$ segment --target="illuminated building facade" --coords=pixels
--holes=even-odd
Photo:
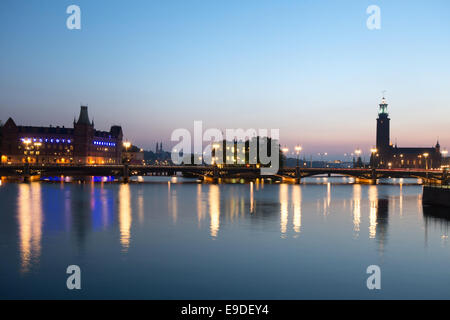
[[[372,164],[378,167],[387,168],[418,168],[425,169],[440,168],[442,163],[441,151],[439,142],[433,147],[421,147],[401,148],[396,145],[394,147],[390,142],[390,119],[387,110],[388,105],[386,101],[384,97],[379,107],[379,115],[377,119],[377,126],[376,149],[372,149],[371,164]]]
[[[89,121],[88,111],[86,106],[81,106],[80,114],[78,120],[74,122],[74,128],[56,127],[51,126],[47,127],[19,126],[10,117],[1,129],[1,134],[2,138],[0,144],[1,160],[2,164],[18,164],[22,163],[43,164],[118,164],[122,163],[122,141],[123,135],[121,126],[112,126],[109,132],[95,130],[93,121]]]
[[[258,136],[244,141],[235,139],[232,141],[223,140],[221,143],[217,142],[212,145],[211,152],[211,163],[223,166],[244,165],[248,166],[253,165],[259,167],[262,162],[260,158],[261,154],[259,149],[263,147],[268,158],[271,154],[271,147],[273,142],[279,146],[278,140],[273,140],[268,137],[262,137]],[[280,161],[281,159],[281,153],[280,155]]]
[[[135,146],[130,144],[130,147],[124,146],[122,150],[122,154],[123,162],[126,163],[134,165],[141,165],[145,164],[144,155],[144,150]]]

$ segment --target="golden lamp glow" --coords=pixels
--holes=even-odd
[[[123,145],[127,150],[131,145],[132,144],[128,141],[125,141],[124,143],[123,141]]]

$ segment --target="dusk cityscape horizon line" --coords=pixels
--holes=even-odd
[[[328,144],[322,144],[319,150],[316,145],[311,148],[304,147],[314,143],[299,138],[297,143],[285,143],[281,135],[281,129],[280,131],[280,140],[279,138],[280,147],[281,147],[291,151],[286,153],[287,156],[291,155],[294,159],[296,156],[294,150],[296,146],[301,145],[303,157],[316,160],[338,160],[351,162],[353,157],[357,156],[356,153],[371,157],[370,156],[371,150],[376,145],[375,141],[371,142],[366,141],[362,143],[358,142],[353,143],[354,148],[343,148],[336,150],[336,145]],[[168,138],[159,137],[150,139],[146,142],[142,144],[138,144],[134,138],[124,132],[124,140],[129,141],[146,151],[158,152],[157,147],[153,151],[155,143],[162,143],[168,152],[173,148],[175,143]],[[60,125],[52,123],[54,124],[49,124],[49,127],[62,128],[66,128],[66,125]],[[393,145],[398,145],[399,139],[396,137],[394,141],[390,140],[389,143]],[[422,144],[423,148],[434,146],[431,142],[429,145]],[[436,138],[437,142],[442,141],[437,134]],[[241,128],[232,128],[246,130],[255,128]],[[218,130],[224,132],[228,129],[222,128]],[[120,126],[116,120],[113,125]],[[80,104],[80,106],[89,106],[89,104]],[[33,124],[27,124],[24,126],[36,126]],[[0,120],[0,125],[7,123]],[[413,144],[408,144],[404,147],[409,147]],[[446,153],[447,148],[445,147],[443,149]],[[385,101],[384,95],[381,101]],[[328,149],[335,150],[330,152],[329,153]],[[11,115],[8,119],[13,118]]]

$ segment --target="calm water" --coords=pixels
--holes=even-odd
[[[0,188],[0,298],[78,298],[213,299],[389,298],[450,298],[450,245],[448,239],[448,220],[438,216],[445,213],[432,208],[422,208],[421,198],[422,186],[399,184],[371,186],[353,184],[334,178],[332,182],[324,178],[314,179],[303,185],[271,184],[230,184],[216,185],[168,182],[131,184],[99,183],[94,184],[46,183],[17,184],[3,182]],[[72,264],[80,265],[82,272],[82,291],[66,290],[66,267]],[[382,290],[375,292],[366,288],[366,267],[373,264],[381,266]]]

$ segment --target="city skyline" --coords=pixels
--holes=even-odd
[[[310,158],[324,160],[335,160],[352,161],[360,156],[365,161],[369,160],[371,152],[376,145],[376,141],[367,144],[367,149],[358,144],[353,150],[339,149],[339,144],[333,147],[330,145],[326,145],[324,149],[318,149],[314,150],[315,147],[305,150],[305,144],[298,143],[290,145],[283,143],[282,139],[280,139],[280,146],[287,157],[297,157],[298,154],[301,154],[301,158],[310,159]],[[172,146],[178,142],[167,141],[163,139],[152,137],[149,141],[160,145],[161,150],[171,152]],[[63,125],[52,123],[48,126],[56,128],[60,127],[62,129],[71,127],[71,125]],[[139,147],[143,145],[138,145],[134,140],[129,137],[124,136],[124,141],[131,143]],[[397,137],[394,142],[391,137],[390,141],[392,146],[398,147],[399,145]],[[155,146],[143,147],[147,151],[158,151],[157,149],[153,150]],[[421,145],[420,148],[427,148],[429,147],[434,148],[435,145]],[[206,147],[212,141],[205,141],[203,143],[203,147]],[[441,149],[446,155],[448,151],[445,146]],[[339,150],[334,153],[325,151],[328,146],[328,150]],[[27,123],[26,126],[35,126],[35,123]],[[300,146],[301,149],[300,153],[296,152],[296,148]],[[440,144],[441,139],[437,136],[437,144]],[[406,147],[411,148],[411,145],[406,146],[402,145],[402,147]],[[8,119],[14,120],[12,117],[8,117]],[[320,152],[314,153],[316,150],[320,150]],[[74,120],[78,118],[75,115]],[[1,124],[4,124],[8,121],[5,121]],[[88,108],[82,106],[80,108]],[[23,125],[22,123],[18,123],[19,125]],[[204,128],[205,130],[210,128]],[[163,147],[163,141],[165,142]],[[245,130],[249,128],[244,128]]]
[[[385,0],[231,0],[225,1],[193,0],[1,0],[0,5],[0,221],[0,300],[11,301],[138,301],[150,316],[162,314],[168,319],[199,318],[250,318],[285,319],[311,305],[316,314],[323,314],[316,301],[337,301],[344,310],[354,301],[410,301],[450,299],[450,154],[450,61],[450,0]]]
[[[301,143],[304,156],[326,152],[331,156],[340,157],[359,148],[368,155],[375,142],[376,116],[383,89],[387,91],[390,116],[393,120],[391,142],[404,147],[416,145],[430,148],[439,139],[444,150],[450,143],[446,120],[450,117],[447,74],[450,70],[445,54],[448,50],[449,21],[443,17],[450,4],[444,1],[436,1],[431,5],[417,3],[377,1],[382,10],[382,26],[380,30],[368,30],[365,26],[369,1],[351,1],[344,6],[330,1],[321,4],[265,1],[240,3],[231,1],[225,5],[195,1],[188,4],[173,2],[170,6],[139,1],[127,6],[127,12],[121,12],[121,6],[113,1],[106,6],[78,0],[83,16],[82,30],[70,31],[65,27],[67,0],[55,5],[6,1],[0,4],[1,37],[5,50],[0,51],[2,75],[0,79],[0,118],[4,123],[10,116],[20,125],[70,125],[76,107],[86,103],[97,126],[102,128],[114,123],[123,126],[125,138],[146,149],[153,150],[156,142],[161,141],[168,150],[171,132],[178,128],[192,129],[194,120],[203,120],[205,128],[280,128],[280,144],[291,147]]]

